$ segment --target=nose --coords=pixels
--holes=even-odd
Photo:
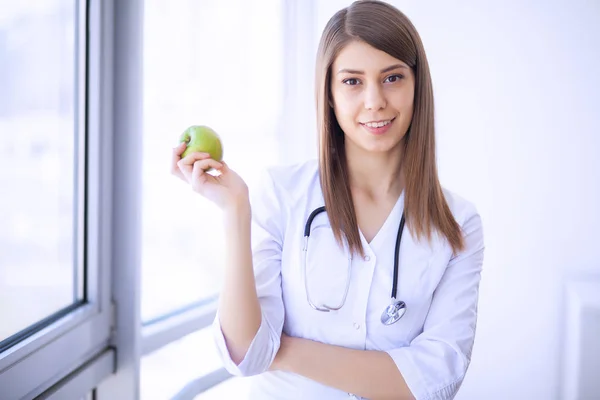
[[[383,88],[379,85],[375,84],[371,84],[366,87],[364,94],[364,105],[366,109],[371,110],[379,110],[385,108],[387,104],[387,101],[383,92]]]

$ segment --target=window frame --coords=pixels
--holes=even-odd
[[[103,74],[105,67],[101,51],[103,45],[100,12],[98,0],[77,0],[75,4],[76,16],[76,75],[77,83],[75,123],[77,130],[78,192],[78,221],[76,243],[80,244],[75,254],[77,262],[85,262],[83,270],[85,278],[83,293],[87,299],[66,309],[75,308],[64,315],[59,311],[56,318],[47,318],[47,325],[32,333],[0,354],[0,382],[3,398],[20,399],[41,396],[56,384],[103,353],[103,359],[115,359],[115,350],[109,346],[113,322],[113,308],[111,303],[110,268],[110,222],[100,216],[111,215],[110,197],[102,190],[109,182],[106,177],[110,154],[104,144],[101,102],[102,86],[106,84]],[[98,381],[105,378],[98,376]]]

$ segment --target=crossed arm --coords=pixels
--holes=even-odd
[[[326,385],[363,397],[374,400],[385,399],[414,399],[407,385],[392,358],[386,353],[381,351],[359,350],[325,344],[307,339],[291,337],[283,334],[279,351],[271,367],[272,370],[282,370],[298,374]]]

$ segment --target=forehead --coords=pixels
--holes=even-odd
[[[407,66],[404,62],[362,41],[352,41],[342,49],[334,61],[333,66],[333,74],[337,73],[341,69],[349,69],[367,71],[376,70],[378,71],[390,65],[397,64],[401,64]]]

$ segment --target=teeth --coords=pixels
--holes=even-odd
[[[366,126],[373,128],[377,128],[385,126],[392,122],[390,121],[392,120],[387,120],[389,121],[385,121],[373,123],[365,123]]]

